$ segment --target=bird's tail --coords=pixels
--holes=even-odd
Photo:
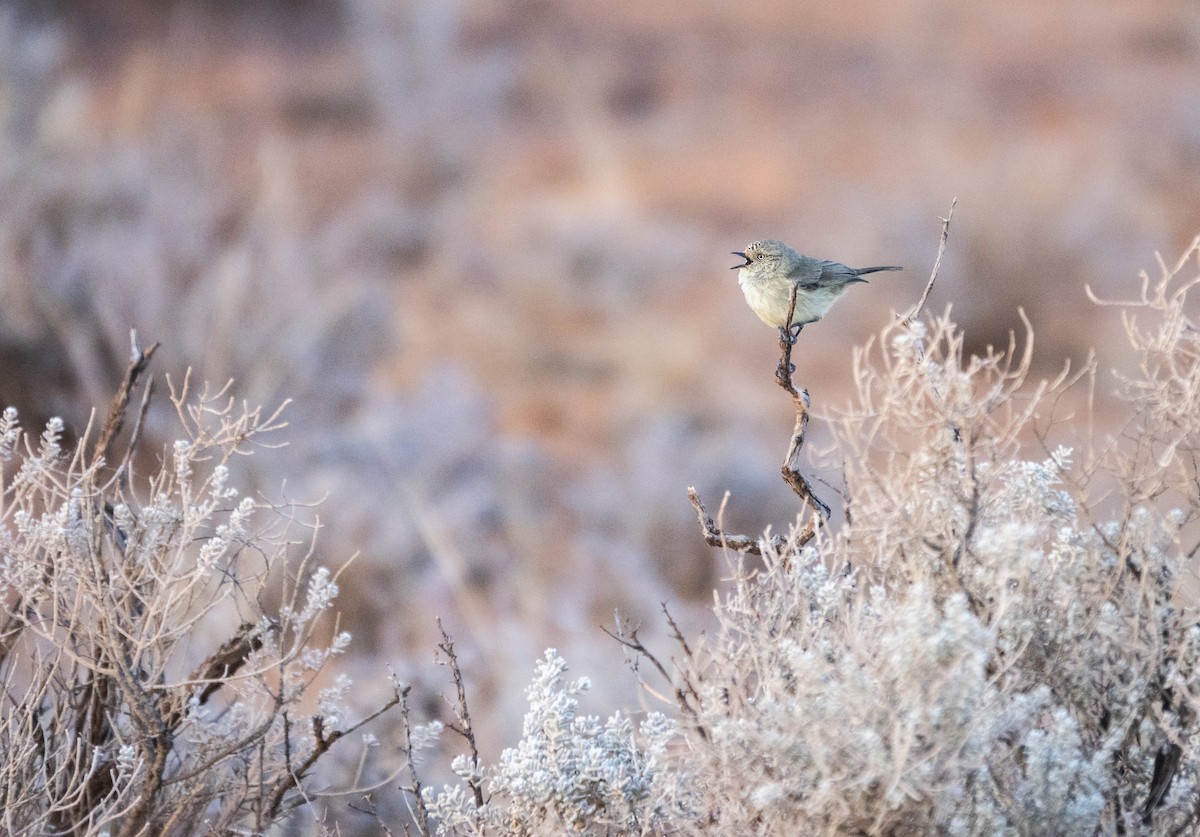
[[[903,268],[899,266],[875,266],[871,267],[860,268],[855,270],[856,274],[860,275],[883,271],[893,271],[902,270]]]

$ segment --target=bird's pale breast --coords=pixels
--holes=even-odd
[[[739,282],[748,304],[757,316],[766,324],[775,327],[783,327],[786,322],[793,282],[787,281],[756,281],[743,269],[739,274]],[[802,290],[798,293],[794,315],[792,323],[809,323],[822,318],[845,288],[845,284]]]

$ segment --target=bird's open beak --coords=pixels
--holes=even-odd
[[[739,257],[745,260],[743,264],[734,265],[731,269],[739,269],[747,266],[751,264],[751,259],[743,252],[734,251],[731,254]]]

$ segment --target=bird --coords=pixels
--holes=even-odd
[[[731,268],[739,270],[738,281],[750,308],[767,325],[782,329],[788,327],[796,332],[806,324],[820,320],[851,283],[866,282],[863,275],[877,272],[903,270],[898,266],[875,266],[855,269],[831,260],[821,260],[803,255],[780,241],[768,239],[753,242],[744,250],[731,253],[746,261]],[[788,314],[793,286],[797,288],[794,314],[788,323]]]

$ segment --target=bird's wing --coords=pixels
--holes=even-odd
[[[810,290],[822,284],[823,263],[815,259],[801,256],[788,272],[787,277],[798,284],[801,289]]]
[[[841,263],[826,260],[818,263],[820,268],[820,274],[815,284],[823,286],[839,286],[851,283],[868,281],[859,276],[857,271]]]

